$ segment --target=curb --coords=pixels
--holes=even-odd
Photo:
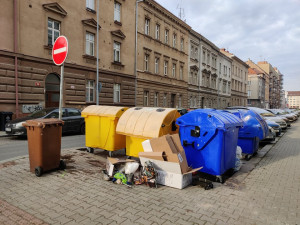
[[[24,156],[19,156],[4,160],[0,161],[0,165],[1,164],[12,161],[18,160],[29,156],[27,155],[22,155]]]

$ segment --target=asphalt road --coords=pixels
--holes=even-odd
[[[27,155],[28,155],[28,144],[27,140],[28,139],[15,137],[11,137],[0,137],[0,161],[9,159],[20,156]],[[64,135],[62,138],[62,145],[61,149],[63,150],[64,149],[85,147],[85,135]]]

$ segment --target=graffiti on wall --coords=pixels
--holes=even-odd
[[[22,113],[32,113],[39,110],[43,109],[42,105],[22,105]]]

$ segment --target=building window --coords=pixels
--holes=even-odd
[[[95,94],[95,81],[93,80],[87,80],[86,85],[86,102],[94,102]]]
[[[165,32],[165,43],[168,44],[169,40],[169,30],[166,29]]]
[[[175,79],[176,75],[176,65],[174,62],[172,65],[172,75]]]
[[[154,107],[158,107],[159,105],[159,94],[157,91],[154,96]]]
[[[203,63],[207,62],[206,61],[206,51],[203,51]]]
[[[194,106],[196,109],[197,105],[197,100],[195,96],[194,97]]]
[[[184,51],[184,40],[185,39],[181,38],[180,45],[180,50],[183,51]]]
[[[251,90],[248,90],[248,97],[252,96],[251,95]]]
[[[114,20],[118,22],[121,22],[121,4],[117,2],[115,2],[114,5]]]
[[[87,31],[86,36],[86,54],[89,55],[94,56],[94,41],[95,35],[91,33],[89,33]]]
[[[95,7],[94,0],[86,0],[86,8],[90,9],[95,10]]]
[[[120,59],[120,46],[121,44],[117,42],[114,42],[114,62],[121,62]]]
[[[194,58],[197,59],[198,59],[198,48],[195,48],[194,54]]]
[[[145,65],[144,63],[145,67],[145,71],[149,71],[149,55],[147,54],[145,54],[145,59],[144,57]]]
[[[164,75],[168,75],[168,61],[164,61]]]
[[[207,65],[211,64],[210,63],[210,53],[208,53],[207,56]]]
[[[181,108],[182,106],[182,96],[181,94],[178,98],[178,107]]]
[[[176,48],[176,44],[177,40],[176,42],[177,36],[174,32],[173,37],[173,47]]]
[[[114,92],[113,99],[114,103],[120,103],[120,84],[114,84],[113,89],[113,94]]]
[[[53,46],[53,45],[55,41],[60,35],[60,22],[53,20],[49,18],[48,19],[48,44],[49,46]]]
[[[190,108],[193,108],[193,98],[194,97],[190,96]]]
[[[144,91],[144,106],[149,106],[149,91]]]
[[[163,107],[167,107],[167,94],[165,93],[163,97]]]
[[[145,19],[145,33],[146,35],[150,35],[150,19],[146,18]]]
[[[156,24],[155,33],[155,39],[160,40],[160,25],[158,24]]]
[[[159,59],[157,56],[155,59],[155,74],[159,74]]]
[[[191,46],[190,53],[190,58],[193,58],[194,54],[194,48],[195,47]]]
[[[179,79],[182,80],[183,78],[183,66],[180,66],[179,75]]]

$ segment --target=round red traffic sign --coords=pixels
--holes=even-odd
[[[66,37],[64,36],[59,36],[56,40],[53,46],[52,53],[53,62],[57,65],[59,66],[64,63],[65,60],[67,56],[68,52],[68,41]]]

